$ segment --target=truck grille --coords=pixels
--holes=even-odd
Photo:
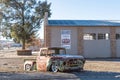
[[[71,67],[75,67],[80,65],[80,60],[78,59],[71,59],[67,61],[66,64],[66,65]]]

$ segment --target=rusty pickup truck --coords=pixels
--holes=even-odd
[[[80,70],[79,71],[83,70],[83,69],[85,62],[85,58],[82,56],[78,55],[74,55],[66,54],[66,50],[65,48],[57,47],[47,47],[49,48],[45,47],[47,48],[41,48],[39,53],[36,59],[36,61],[34,60],[25,61],[24,66],[24,70],[28,71],[32,70],[33,66],[35,66],[38,72],[39,71],[50,71],[54,72],[63,71],[78,70],[76,71]]]

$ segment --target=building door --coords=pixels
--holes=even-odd
[[[89,29],[84,29],[83,39],[84,41],[84,56],[87,58],[99,58],[103,57],[101,58],[106,57],[110,57],[111,55],[110,41],[109,37],[110,39],[109,35],[110,37],[109,30],[110,29],[107,29],[103,28],[105,29],[99,28],[91,28]]]

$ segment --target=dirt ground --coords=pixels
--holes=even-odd
[[[11,71],[17,72],[21,71],[19,72],[23,71],[21,72],[25,71],[23,69],[24,59],[26,59],[35,58],[36,52],[34,56],[17,56],[16,51],[16,49],[6,49],[4,50],[0,50],[0,72],[4,72]],[[99,72],[99,71],[106,72],[120,72],[120,59],[87,59],[84,67],[84,70],[90,71],[94,71]]]
[[[96,59],[94,60],[87,60],[85,64],[84,69],[90,71],[95,71],[100,72],[98,71],[107,72],[120,72],[120,59]]]
[[[24,60],[27,59],[35,59],[36,58],[36,54],[31,56],[19,56],[17,55],[17,51],[16,50],[20,49],[18,48],[11,48],[9,49],[5,48],[4,50],[0,50],[0,72],[12,72],[10,71],[15,72],[23,72],[24,70],[23,71],[24,67]]]

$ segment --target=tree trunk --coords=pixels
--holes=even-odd
[[[22,25],[24,26],[25,25],[24,18],[24,10],[25,6],[24,8],[25,0],[23,0],[23,4],[22,13],[22,22],[23,20]],[[25,49],[25,36],[22,40],[22,45],[23,43],[22,48],[24,51]],[[23,30],[24,30],[24,29],[23,28]]]
[[[25,39],[23,39],[22,42],[22,49],[25,50]]]

